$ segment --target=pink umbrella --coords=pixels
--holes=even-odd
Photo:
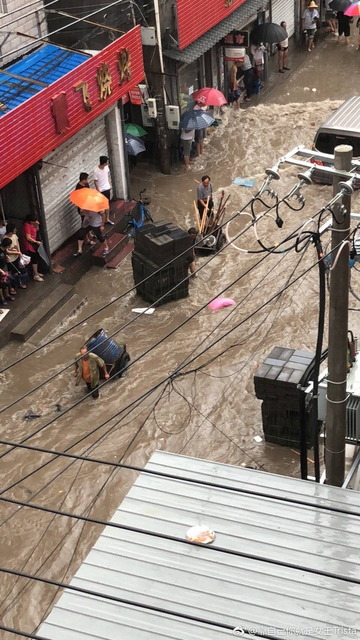
[[[344,13],[345,15],[350,16],[360,16],[360,2],[352,3]]]
[[[223,94],[219,90],[212,88],[205,87],[193,93],[191,97],[196,101],[201,103],[205,105],[213,106],[217,106],[219,107],[225,105],[227,101]]]

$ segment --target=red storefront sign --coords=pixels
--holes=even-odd
[[[144,73],[140,27],[136,27],[51,85],[45,88],[22,104],[0,117],[0,149],[2,160],[0,178],[0,188],[4,186],[107,110],[134,87],[144,79]]]
[[[210,6],[208,0],[178,0],[177,0],[178,31],[179,41],[179,49],[182,50],[229,15],[236,9],[242,5],[247,0],[213,0]]]
[[[140,90],[139,87],[135,87],[135,88],[129,91],[129,95],[131,104],[136,105],[141,105],[143,102],[142,95]]]

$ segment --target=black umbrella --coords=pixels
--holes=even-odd
[[[333,1],[329,3],[329,7],[334,11],[344,11],[352,4],[350,0],[333,0]]]
[[[253,43],[256,44],[261,42],[270,44],[284,41],[288,36],[285,30],[277,24],[273,23],[265,23],[254,28],[250,35],[250,38]]]

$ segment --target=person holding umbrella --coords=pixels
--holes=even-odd
[[[180,137],[183,146],[184,162],[186,170],[191,170],[190,161],[191,149],[195,131],[201,129],[205,129],[214,123],[215,119],[207,113],[201,110],[193,110],[184,112],[180,119],[180,129],[182,129]]]
[[[105,210],[100,212],[84,210],[84,217],[82,225],[78,233],[77,243],[78,245],[77,251],[73,256],[78,257],[82,255],[83,244],[86,237],[91,231],[99,242],[103,243],[104,246],[103,251],[104,256],[109,253],[109,249],[106,238],[103,234],[105,222]]]
[[[197,157],[201,155],[203,151],[203,142],[206,135],[206,129],[199,129],[195,131],[195,135],[196,153]],[[197,101],[192,109],[197,110],[207,111],[207,106],[202,103],[203,102]]]
[[[210,87],[205,87],[198,90],[191,95],[196,104],[193,107],[193,111],[201,111],[206,112],[208,106],[213,106],[220,107],[227,103],[225,96],[218,90]],[[206,133],[206,128],[203,128],[195,130],[195,139],[197,156],[201,155],[203,151],[203,143]]]
[[[79,230],[77,239],[78,245],[77,252],[73,255],[77,257],[81,255],[84,241],[87,234],[91,231],[101,243],[104,243],[103,255],[107,255],[109,251],[108,245],[105,236],[103,235],[106,216],[106,211],[109,206],[109,202],[107,198],[96,190],[87,188],[84,188],[79,190],[75,190],[70,193],[69,198],[71,202],[82,209],[84,214],[84,218],[81,229]]]
[[[191,170],[190,162],[190,158],[191,154],[192,144],[194,140],[195,131],[193,130],[182,129],[180,137],[182,143],[183,151],[184,163],[186,170]]]
[[[256,79],[262,81],[265,61],[264,58],[264,54],[267,48],[261,43],[256,44],[252,44],[250,50],[251,54],[253,58],[254,66],[254,74]]]
[[[335,16],[336,16],[335,11],[331,8],[330,3],[331,5],[332,0],[325,0],[325,7],[326,11],[325,13],[325,17],[327,21],[329,32],[334,34],[337,32],[337,28]]]
[[[348,46],[350,43],[350,26],[351,16],[347,15],[342,11],[337,11],[338,27],[338,43],[340,43],[343,34],[345,39],[345,44]]]
[[[308,8],[304,10],[302,21],[302,29],[306,32],[307,36],[307,51],[311,52],[314,47],[314,38],[317,28],[317,22],[319,18],[318,7],[314,1],[312,0],[309,5]]]
[[[344,11],[344,16],[345,18],[349,18],[350,21],[352,17],[360,16],[360,2],[352,2]],[[360,51],[360,19],[358,18],[356,25],[356,26],[359,30],[358,41],[358,48]],[[339,37],[340,35],[340,26],[339,24]]]

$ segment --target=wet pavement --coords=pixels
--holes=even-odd
[[[229,248],[211,259],[199,258],[196,265],[203,267],[190,285],[190,297],[157,308],[153,315],[137,317],[131,310],[145,305],[135,293],[128,294],[57,341],[1,375],[0,403],[6,406],[70,363],[85,339],[102,326],[109,334],[119,330],[118,340],[126,342],[134,363],[124,379],[107,384],[100,392],[100,400],[81,400],[85,389],[75,386],[71,368],[2,414],[2,438],[17,442],[39,430],[28,442],[39,447],[143,466],[153,451],[159,449],[298,477],[300,460],[297,451],[253,440],[262,435],[261,402],[254,397],[253,373],[274,346],[313,350],[316,342],[318,303],[317,269],[310,270],[293,285],[265,306],[289,281],[309,269],[317,260],[312,247],[304,254],[289,253],[273,255],[249,254]],[[254,104],[237,112],[224,109],[223,125],[207,138],[204,155],[194,161],[188,174],[180,166],[168,177],[141,163],[132,174],[133,195],[146,186],[152,196],[151,212],[156,219],[172,220],[185,229],[192,225],[196,182],[205,172],[210,174],[218,196],[222,188],[231,198],[227,218],[249,201],[254,190],[230,184],[235,177],[252,177],[260,187],[266,167],[272,166],[279,157],[300,143],[310,147],[317,127],[346,98],[360,93],[360,54],[354,46],[346,48],[329,37],[313,54],[301,55],[301,65],[266,95],[265,103]],[[2,487],[13,487],[5,492],[8,497],[102,520],[109,518],[134,480],[134,473],[88,462],[54,457],[45,453],[9,449],[1,445]],[[100,533],[102,527],[1,502],[2,542],[1,565],[67,583]],[[3,575],[0,608],[4,624],[32,632],[48,612],[57,594],[57,588]],[[57,334],[132,287],[131,260],[127,259],[116,271],[93,269],[77,284],[77,290],[89,300]],[[303,189],[307,204],[300,213],[281,207],[282,230],[268,216],[256,226],[259,236],[269,245],[280,241],[321,208],[331,198],[332,188],[314,185]],[[194,318],[190,317],[225,287],[238,306],[214,313],[205,306]],[[140,403],[136,400],[164,379],[184,361],[200,354],[206,346],[210,348],[184,369],[186,375],[158,388]],[[2,366],[32,350],[31,341],[25,345],[12,344],[2,350]],[[286,168],[276,188],[281,197],[298,181],[296,169]],[[239,248],[258,249],[252,230],[238,240]],[[42,412],[41,418],[25,422],[23,416],[29,408]],[[231,224],[230,235],[238,233],[248,219],[243,217]],[[358,313],[350,312],[350,326],[356,334],[359,328]],[[354,195],[353,210],[359,210],[359,194]],[[7,640],[16,636],[0,633],[0,638]],[[360,291],[354,276],[354,290]],[[349,305],[360,306],[354,298]],[[66,412],[77,401],[79,405]]]

